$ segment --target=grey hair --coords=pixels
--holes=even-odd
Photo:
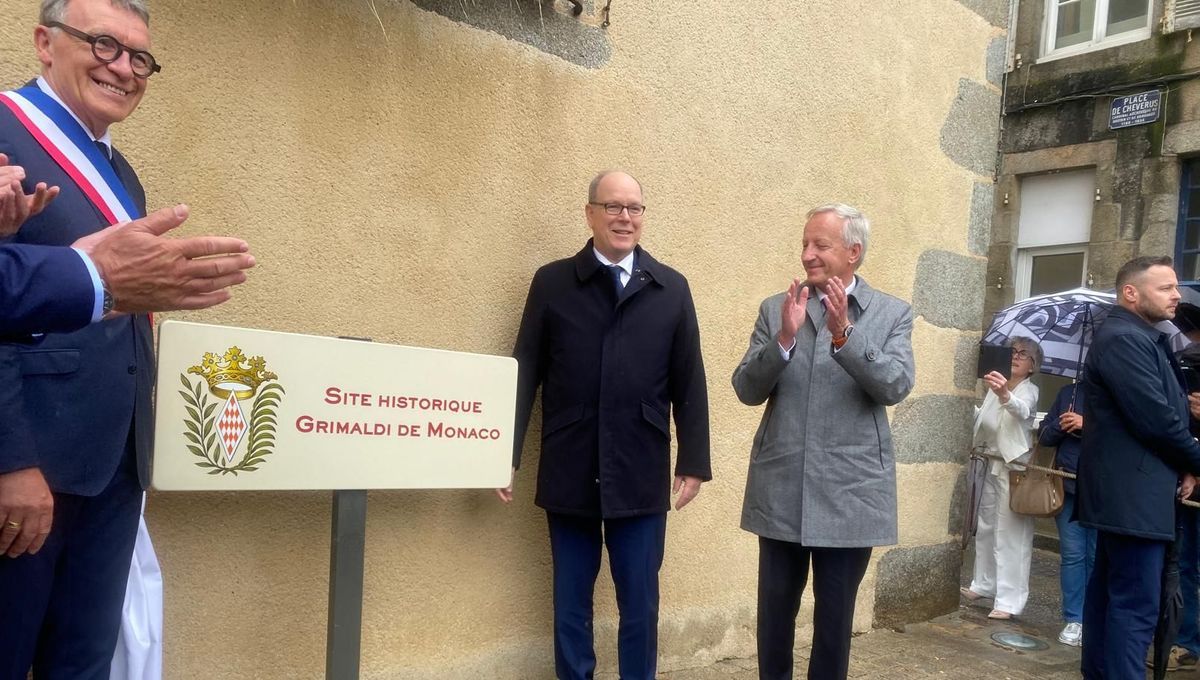
[[[588,192],[588,201],[593,203],[596,199],[596,193],[599,185],[604,178],[612,174],[618,173],[625,174],[631,178],[639,186],[639,192],[642,192],[644,198],[644,192],[641,183],[636,177],[625,171],[617,169],[609,169],[599,173],[590,181]]]
[[[1033,368],[1032,372],[1035,373],[1039,371],[1044,357],[1042,348],[1038,342],[1031,338],[1023,336],[1015,336],[1010,339],[1008,345],[1014,349],[1023,349],[1029,353],[1033,361]]]
[[[71,0],[42,0],[39,18],[39,23],[44,24],[51,22],[65,23],[67,6]],[[149,26],[150,18],[146,0],[109,0],[112,6],[135,13]]]
[[[849,205],[840,203],[830,203],[811,209],[805,216],[806,222],[816,215],[823,213],[833,213],[844,220],[842,235],[844,244],[847,248],[857,245],[861,246],[860,258],[856,264],[856,269],[864,262],[868,247],[870,227],[869,220],[863,212]]]

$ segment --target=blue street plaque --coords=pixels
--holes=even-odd
[[[1116,98],[1111,102],[1109,128],[1113,130],[1152,123],[1158,120],[1161,110],[1161,90],[1151,90],[1135,94]]]

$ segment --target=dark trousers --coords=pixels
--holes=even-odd
[[[871,548],[809,548],[800,544],[760,537],[757,636],[760,680],[790,680],[793,676],[793,653],[796,620],[811,561],[813,574],[814,628],[808,675],[810,680],[834,680],[847,678],[853,617],[858,589],[870,561]]]
[[[593,633],[593,592],[600,565],[602,545],[607,546],[619,613],[618,648],[620,680],[653,680],[656,670],[659,591],[658,575],[663,559],[666,513],[612,520],[547,513],[553,565],[555,668],[559,680],[582,680],[592,678],[596,664]]]
[[[1199,527],[1196,509],[1186,506],[1176,505],[1178,531],[1181,537],[1179,559],[1180,585],[1183,605],[1176,643],[1194,654],[1200,654],[1200,542]]]
[[[23,555],[16,558],[0,557],[0,680],[24,680],[31,666],[35,680],[108,680],[120,624],[127,583],[140,513],[142,494],[131,452],[107,487],[95,498],[55,493],[53,527],[42,549],[35,555]]]
[[[1142,680],[1146,673],[1144,663],[1148,648],[1152,640],[1159,612],[1161,580],[1167,546],[1166,542],[1098,531],[1095,563],[1085,598],[1083,624],[1083,643],[1081,671],[1086,680]]]

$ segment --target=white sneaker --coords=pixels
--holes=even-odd
[[[1076,647],[1081,646],[1082,640],[1082,624],[1079,622],[1069,622],[1064,627],[1058,637],[1058,641],[1065,645]]]

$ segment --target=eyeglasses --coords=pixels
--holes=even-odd
[[[130,56],[130,67],[135,76],[145,79],[153,74],[161,71],[161,67],[149,52],[141,50],[137,50],[123,44],[112,36],[103,34],[94,36],[86,33],[57,21],[50,21],[42,25],[51,28],[58,28],[75,38],[91,45],[91,50],[95,58],[102,63],[107,64],[115,62],[123,53],[128,52]]]
[[[1028,359],[1032,358],[1031,353],[1026,350],[1014,348],[1012,351],[1012,356],[1022,359]]]
[[[621,214],[622,210],[627,210],[630,217],[642,216],[647,208],[643,205],[626,205],[618,203],[602,203],[589,201],[590,205],[602,206],[606,214],[615,216]]]

